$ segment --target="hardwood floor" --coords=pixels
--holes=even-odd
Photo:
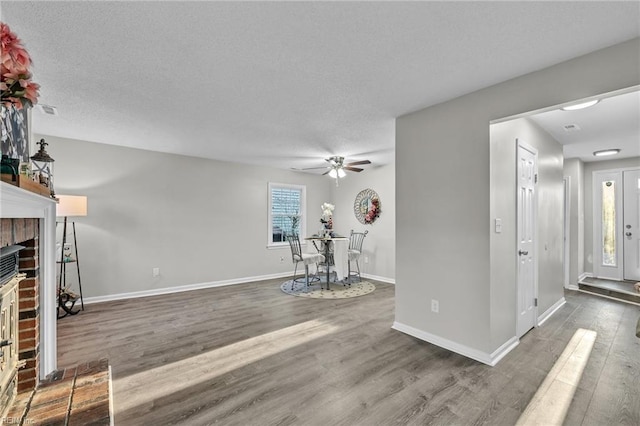
[[[155,297],[87,305],[84,313],[58,321],[59,367],[107,357],[113,370],[115,425],[406,425],[514,425],[578,327],[597,331],[596,341],[565,419],[565,425],[640,425],[640,339],[635,337],[635,325],[640,312],[639,307],[577,292],[566,292],[567,303],[541,327],[524,336],[519,346],[493,368],[390,329],[394,316],[394,286],[376,282],[376,292],[359,298],[336,300],[303,299],[286,295],[279,290],[280,279]]]

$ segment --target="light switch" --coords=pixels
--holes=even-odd
[[[496,218],[495,221],[495,233],[501,233],[502,231],[502,221],[500,218]]]

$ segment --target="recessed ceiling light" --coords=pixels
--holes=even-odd
[[[620,151],[620,149],[607,149],[605,150],[601,150],[593,152],[593,155],[596,156],[608,156],[618,154]]]
[[[593,100],[576,104],[568,106],[562,107],[561,109],[565,111],[571,111],[578,110],[590,107],[598,103],[600,101],[597,99]]]

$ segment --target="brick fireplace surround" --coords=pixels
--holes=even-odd
[[[18,371],[18,393],[34,389],[40,381],[56,369],[56,339],[55,256],[55,200],[35,194],[0,181],[0,246],[19,244],[27,247],[20,252],[19,259],[20,272],[26,273],[26,277],[19,285],[19,298],[18,345],[19,361],[26,364]]]
[[[17,389],[18,393],[32,389],[37,385],[39,360],[39,287],[39,255],[38,239],[39,222],[37,218],[2,218],[0,222],[0,247],[18,244],[26,247],[19,254],[19,271],[26,274],[26,278],[20,282],[18,294],[18,308],[19,312],[18,323],[18,362],[26,364],[18,371],[18,384]]]

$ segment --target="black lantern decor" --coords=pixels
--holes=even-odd
[[[43,138],[37,144],[41,146],[36,154],[31,157],[32,163],[34,167],[33,173],[34,175],[34,179],[41,184],[49,188],[51,196],[55,197],[53,182],[53,165],[54,159],[50,157],[45,148],[47,144]]]

